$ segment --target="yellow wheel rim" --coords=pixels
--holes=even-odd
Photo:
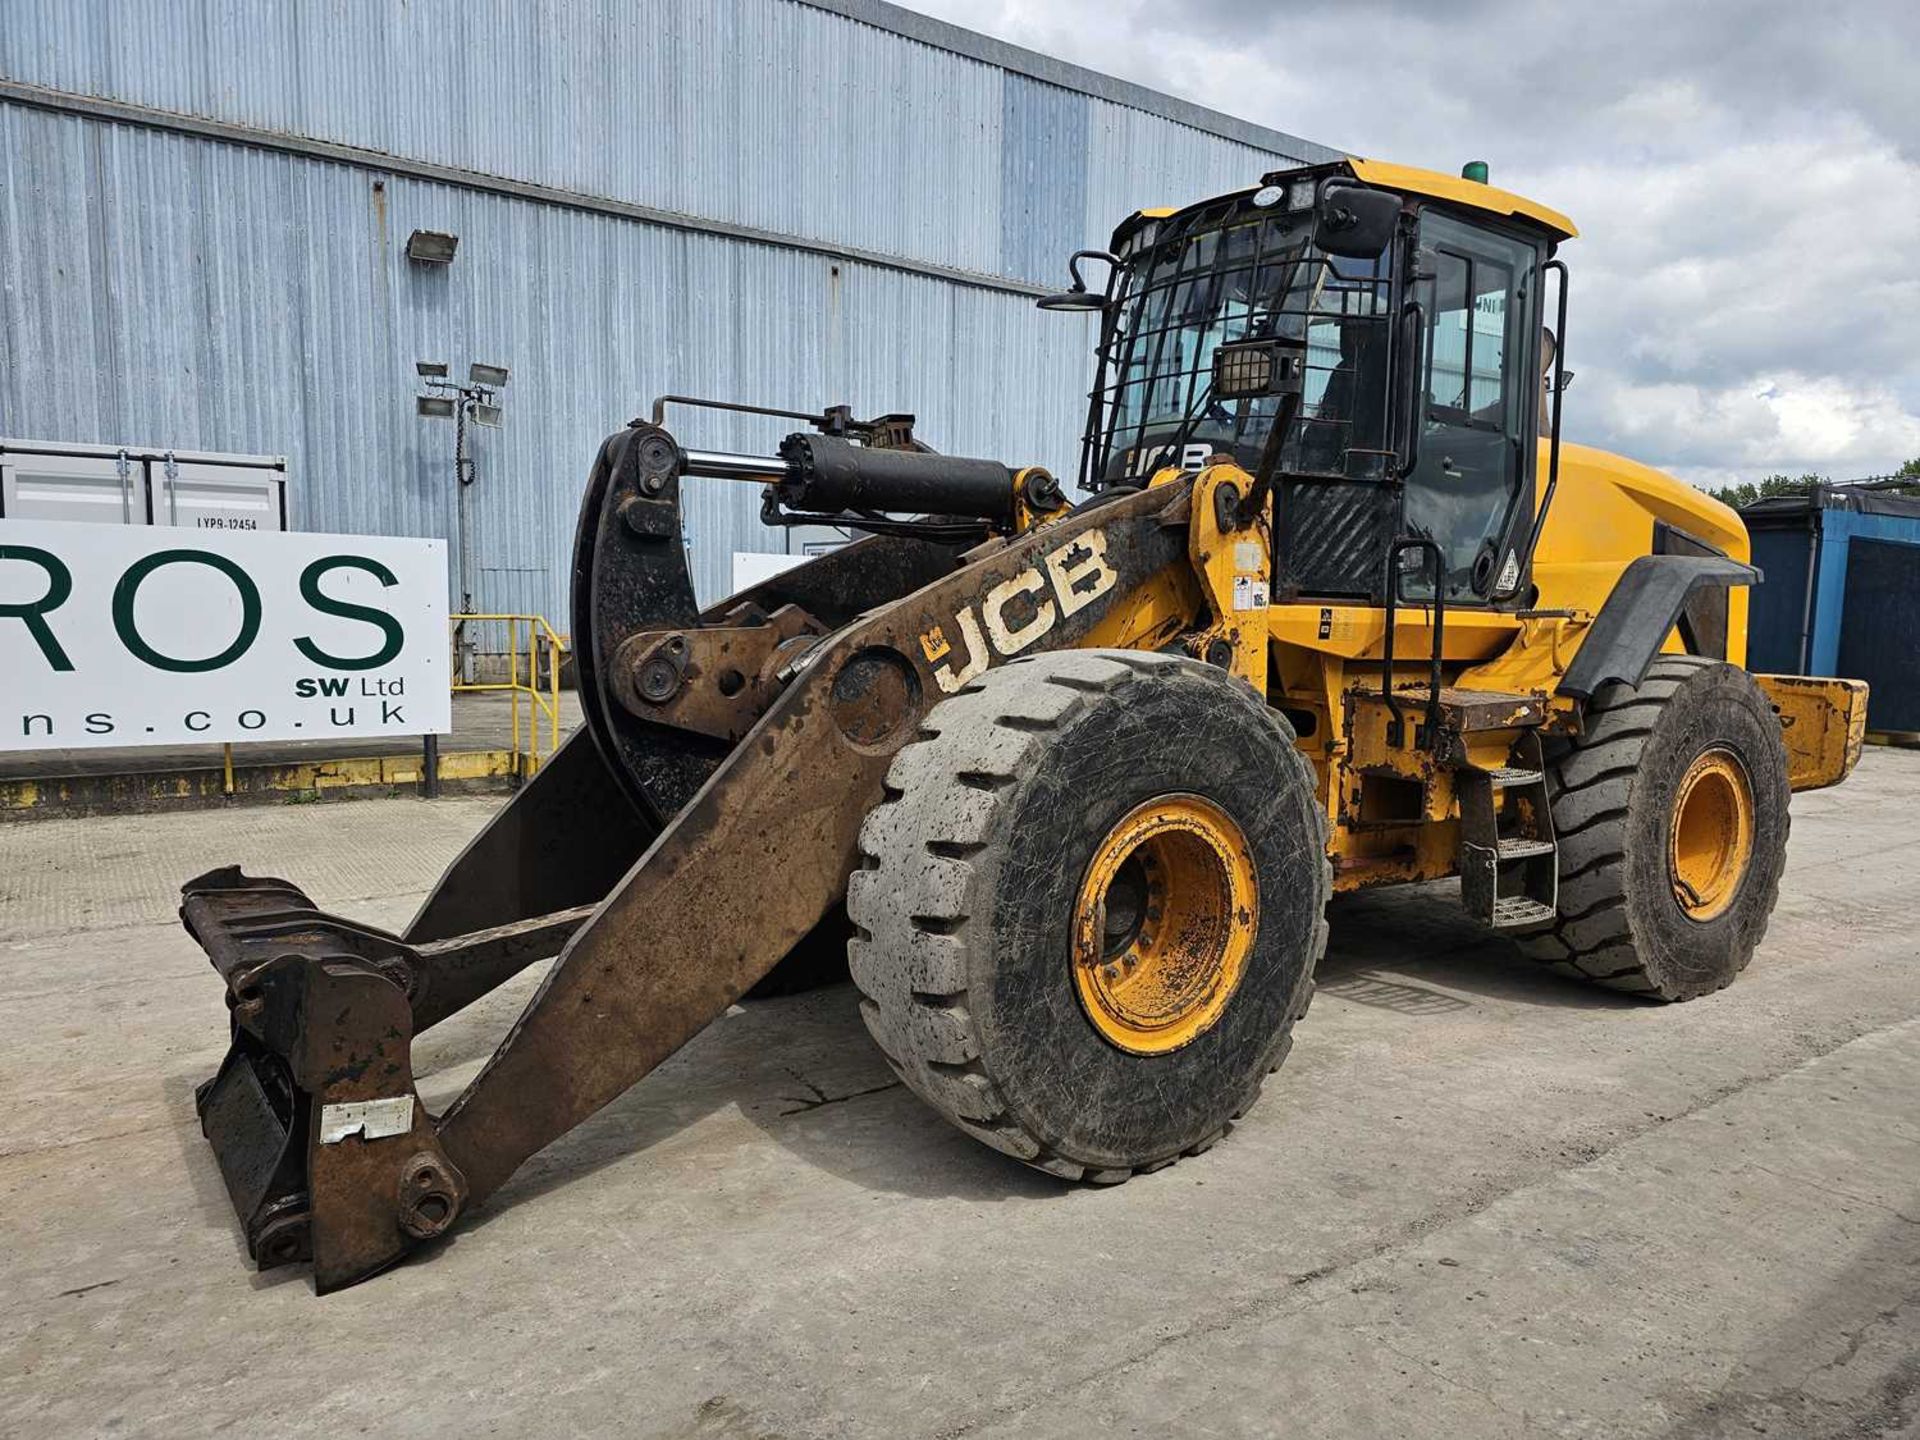
[[[1257,925],[1258,897],[1254,861],[1238,823],[1212,802],[1192,794],[1174,794],[1142,804],[1124,816],[1098,845],[1080,888],[1074,913],[1071,966],[1079,999],[1092,1024],[1112,1045],[1138,1055],[1164,1054],[1185,1046],[1219,1021],[1238,986]]]
[[[1754,811],[1751,786],[1742,762],[1729,751],[1715,748],[1698,755],[1683,778],[1676,794],[1670,833],[1670,875],[1675,896],[1687,917],[1704,923],[1727,911],[1739,890],[1753,853]]]

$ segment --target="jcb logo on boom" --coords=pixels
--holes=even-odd
[[[1008,659],[1024,651],[1050,632],[1061,618],[1073,615],[1112,589],[1118,576],[1106,562],[1106,536],[1097,528],[1075,537],[1043,555],[1038,565],[1030,566],[991,588],[978,603],[965,606],[954,616],[965,658],[958,661],[943,625],[936,625],[919,636],[920,647],[942,692],[954,693],[988,668],[994,653]]]

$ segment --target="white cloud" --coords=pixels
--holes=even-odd
[[[1568,361],[1582,376],[1568,398],[1569,433],[1697,478],[1816,470],[1839,478],[1888,470],[1920,452],[1920,109],[1910,79],[1920,71],[1920,8],[1905,0],[1860,0],[1825,16],[1784,0],[1715,0],[1687,7],[1651,0],[1561,9],[1519,0],[1480,0],[1439,10],[1405,0],[1156,0],[915,0],[940,17],[1331,145],[1444,170],[1484,157],[1500,182],[1571,213],[1585,233],[1563,252],[1574,272]]]
[[[1832,377],[1785,372],[1718,387],[1679,382],[1640,383],[1613,371],[1581,376],[1575,388],[1589,388],[1589,405],[1624,450],[1643,455],[1652,444],[1665,447],[1670,468],[1746,474],[1819,473],[1842,477],[1892,469],[1885,456],[1920,454],[1920,420],[1887,388],[1839,381]]]

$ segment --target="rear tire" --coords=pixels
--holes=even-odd
[[[1559,917],[1551,927],[1520,939],[1524,952],[1564,973],[1660,1001],[1681,1002],[1723,989],[1747,964],[1766,930],[1778,893],[1789,827],[1787,761],[1778,719],[1750,675],[1736,667],[1700,656],[1660,656],[1639,688],[1609,685],[1587,709],[1584,735],[1549,754],[1548,785],[1560,854]]]
[[[861,831],[862,868],[849,880],[850,966],[870,1033],[906,1084],[962,1131],[1053,1175],[1110,1184],[1207,1148],[1255,1101],[1264,1077],[1283,1061],[1325,943],[1330,871],[1312,776],[1284,719],[1226,673],[1183,658],[1127,651],[1075,651],[1037,657],[990,671],[935,708],[889,769],[886,794]]]

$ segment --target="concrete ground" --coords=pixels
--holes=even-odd
[[[1456,917],[1442,888],[1340,901],[1320,995],[1263,1103],[1209,1155],[1111,1190],[1065,1187],[955,1134],[895,1085],[865,1038],[846,986],[732,1012],[627,1096],[541,1156],[435,1254],[322,1300],[299,1271],[252,1274],[190,1098],[224,1046],[220,983],[170,917],[177,880],[221,860],[300,878],[324,905],[397,924],[493,801],[401,801],[17,825],[0,830],[0,1435],[97,1434],[799,1436],[1920,1436],[1920,753],[1871,750],[1848,786],[1796,798],[1790,868],[1771,933],[1749,972],[1721,996],[1665,1010],[1540,974]],[[533,982],[526,977],[417,1045],[428,1101],[442,1104],[472,1074]]]

